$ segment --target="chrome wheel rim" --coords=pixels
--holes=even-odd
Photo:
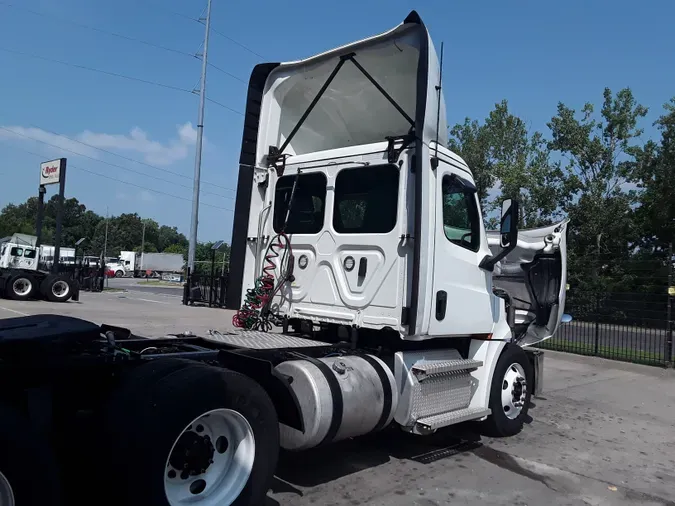
[[[514,419],[520,415],[524,407],[527,395],[527,384],[525,372],[522,366],[518,363],[513,363],[507,369],[502,381],[501,398],[503,411],[507,418]]]
[[[32,289],[32,283],[26,278],[17,278],[12,285],[12,289],[15,294],[19,296],[25,296],[29,294]]]
[[[209,506],[227,506],[232,504],[239,496],[249,479],[255,458],[255,440],[252,428],[244,416],[236,411],[228,409],[215,409],[199,416],[183,430],[172,446],[164,471],[164,486],[165,494],[170,506],[196,505]]]
[[[68,283],[62,280],[59,280],[52,285],[52,293],[55,297],[62,298],[67,295],[69,291],[69,287]]]

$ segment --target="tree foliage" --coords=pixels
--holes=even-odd
[[[494,213],[503,198],[518,198],[522,206],[522,224],[528,227],[554,223],[566,216],[570,219],[568,238],[569,261],[568,272],[571,285],[596,292],[619,291],[655,291],[663,294],[671,259],[669,255],[675,235],[675,99],[665,105],[665,112],[657,122],[662,139],[642,141],[640,124],[648,109],[638,103],[629,87],[614,93],[609,89],[604,89],[601,108],[596,112],[593,103],[586,103],[578,110],[559,102],[555,114],[547,124],[548,132],[530,132],[525,121],[509,112],[506,100],[498,103],[483,122],[468,118],[450,129],[449,147],[462,156],[473,170],[486,217],[494,222]]]
[[[494,212],[505,198],[517,198],[521,205],[521,224],[532,227],[559,218],[562,202],[569,198],[570,192],[560,164],[551,160],[551,151],[540,132],[530,133],[523,120],[509,112],[508,104],[505,100],[495,106],[483,124],[469,118],[451,129],[449,147],[463,157],[473,171],[485,217],[491,218],[494,226]]]
[[[141,251],[142,245],[145,252],[158,252],[181,253],[187,259],[188,239],[174,227],[159,224],[151,219],[144,219],[135,213],[124,213],[117,216],[111,216],[107,221],[107,241],[106,256],[119,256],[120,251]],[[80,247],[84,254],[99,255],[103,252],[106,245],[106,218],[88,209],[74,198],[64,199],[64,207],[61,246],[72,247],[81,237],[86,239]],[[31,197],[23,204],[7,204],[0,213],[0,238],[16,233],[35,234],[38,201],[37,197]],[[45,205],[43,223],[42,244],[53,244],[56,225],[57,196],[53,196]],[[195,259],[200,262],[210,261],[212,257],[211,250],[212,243],[198,243]],[[229,248],[224,246],[218,257],[221,264],[225,253],[229,259]]]

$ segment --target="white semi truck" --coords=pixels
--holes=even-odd
[[[447,124],[437,55],[425,26],[414,11],[401,24],[387,32],[302,61],[256,65],[250,78],[236,200],[227,305],[234,310],[235,331],[211,332],[207,338],[177,335],[151,340],[133,336],[129,330],[51,315],[0,320],[0,382],[13,385],[0,395],[0,497],[15,497],[17,506],[54,505],[60,496],[96,497],[99,504],[152,505],[261,505],[272,481],[280,447],[296,452],[392,427],[423,436],[463,421],[474,420],[493,435],[510,436],[522,430],[532,393],[542,389],[543,355],[528,346],[552,336],[563,319],[566,278],[566,221],[542,229],[518,231],[518,202],[504,202],[500,231],[486,232],[471,171],[460,157],[442,146]],[[40,475],[40,488],[30,480]]]
[[[0,239],[0,298],[5,297],[17,300],[27,300],[31,298],[43,298],[52,302],[62,302],[79,299],[79,286],[70,276],[53,273],[43,269],[49,268],[53,263],[53,246],[37,246],[37,236],[17,233],[10,236]],[[62,263],[74,263],[74,249],[62,248],[60,256]]]

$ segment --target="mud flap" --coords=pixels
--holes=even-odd
[[[76,302],[79,301],[80,289],[80,283],[74,280],[71,284],[72,295],[71,296],[71,300]]]
[[[524,348],[533,370],[534,384],[532,392],[532,397],[539,397],[543,391],[544,369],[544,352],[538,349]]]

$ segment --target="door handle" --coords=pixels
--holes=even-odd
[[[359,264],[358,275],[359,278],[362,278],[366,276],[367,268],[367,260],[365,257],[361,257]]]
[[[437,292],[436,297],[436,319],[439,321],[443,320],[445,316],[447,307],[447,293],[441,290]]]

